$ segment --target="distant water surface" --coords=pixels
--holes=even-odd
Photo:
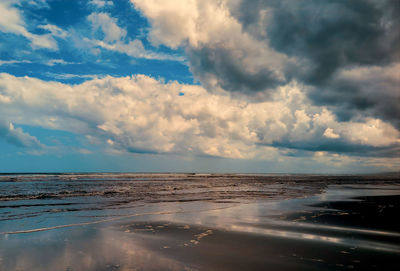
[[[400,248],[400,223],[396,220],[400,210],[400,180],[397,174],[356,176],[292,175],[199,174],[6,174],[0,175],[0,270],[349,270],[399,270]]]

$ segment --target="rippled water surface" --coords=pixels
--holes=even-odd
[[[400,212],[400,183],[398,175],[339,176],[304,175],[172,174],[9,174],[0,176],[0,270],[310,270],[383,269],[394,270],[399,268],[400,248],[400,225],[396,218]]]

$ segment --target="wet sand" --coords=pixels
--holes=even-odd
[[[298,175],[259,176],[249,175],[190,175],[186,174],[160,175],[115,174],[111,175],[45,175],[0,176],[0,270],[379,270],[398,270],[400,266],[400,226],[396,219],[400,210],[400,181],[396,175],[382,176],[320,176]],[[28,187],[37,189],[27,194]]]

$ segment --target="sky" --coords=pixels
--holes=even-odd
[[[366,173],[398,171],[400,167],[400,33],[400,0],[331,0],[119,0],[1,0],[0,9],[0,172],[90,172],[97,171],[152,172],[239,172],[274,173]]]

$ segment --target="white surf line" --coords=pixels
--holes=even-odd
[[[84,222],[71,224],[61,225],[49,227],[41,228],[26,230],[15,231],[5,232],[0,232],[0,235],[3,235],[20,234],[38,232],[56,229],[71,227],[88,225],[95,224],[103,223],[113,221],[120,220],[131,217],[134,217],[150,215],[162,215],[175,214],[184,213],[199,212],[203,212],[219,210],[231,208],[238,206],[238,203],[237,205],[224,207],[215,208],[199,210],[190,210],[184,211],[186,210],[177,211],[159,212],[141,213],[137,214],[125,215],[108,219]]]

